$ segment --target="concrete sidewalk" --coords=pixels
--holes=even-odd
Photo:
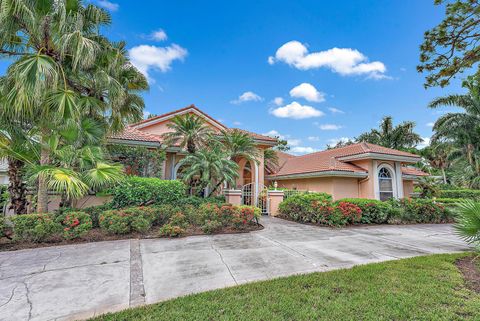
[[[250,233],[212,236],[198,236],[174,239],[127,240],[55,247],[0,253],[0,320],[70,320],[86,318],[110,311],[115,311],[138,305],[152,303],[179,296],[254,281],[295,274],[349,267],[355,265],[436,253],[445,253],[469,250],[468,246],[456,237],[450,225],[371,226],[333,229],[304,225],[264,216],[261,223],[265,225],[265,230]]]

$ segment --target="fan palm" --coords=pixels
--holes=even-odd
[[[466,200],[458,204],[458,215],[456,219],[456,223],[454,226],[457,232],[465,241],[478,247],[480,246],[480,203],[476,203],[470,200]]]
[[[67,120],[78,120],[84,115],[103,121],[110,126],[112,130],[119,130],[125,122],[141,119],[143,102],[137,91],[148,88],[145,78],[127,61],[124,43],[111,43],[99,33],[100,27],[108,25],[111,21],[110,15],[104,10],[92,4],[84,6],[80,0],[14,0],[0,0],[0,55],[18,58],[8,69],[3,85],[7,92],[3,97],[7,111],[18,119],[28,119],[38,130],[41,148],[40,157],[40,166],[51,164],[47,141],[54,129],[62,125]],[[38,185],[38,211],[43,212],[47,210],[47,185],[43,176],[39,176]]]
[[[245,158],[252,161],[258,161],[260,153],[254,142],[253,138],[248,134],[238,129],[233,129],[231,130],[223,130],[220,135],[221,136],[216,137],[222,145],[224,150],[230,159],[230,160],[234,160],[238,158]]]
[[[188,155],[180,161],[180,167],[184,168],[180,175],[180,178],[187,183],[195,179],[200,180],[200,188],[203,189],[207,188],[209,192],[208,196],[212,195],[225,182],[228,184],[233,185],[238,175],[238,165],[227,157],[229,156],[219,148],[212,148],[210,149],[203,149]]]
[[[208,126],[203,119],[194,114],[187,114],[175,116],[167,126],[171,131],[162,135],[168,145],[177,145],[182,148],[186,148],[189,154],[194,154],[200,146],[205,146],[212,131]]]
[[[415,123],[410,121],[404,122],[396,126],[393,125],[393,120],[391,116],[387,116],[382,119],[379,129],[373,129],[369,132],[361,134],[360,136],[356,138],[356,141],[361,142],[366,142],[375,144],[394,149],[406,149],[411,148],[422,142],[422,138],[418,134],[414,132]]]

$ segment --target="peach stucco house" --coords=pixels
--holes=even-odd
[[[335,199],[346,198],[359,198],[381,199],[409,197],[413,191],[414,181],[426,174],[419,170],[408,166],[419,161],[420,156],[367,143],[359,143],[345,147],[299,156],[278,152],[279,160],[279,166],[275,168],[271,166],[265,166],[263,156],[256,162],[251,162],[244,159],[236,159],[239,166],[239,177],[236,182],[236,186],[229,187],[241,190],[243,186],[250,185],[257,192],[265,186],[276,184],[280,187],[291,189],[324,192],[331,194]],[[165,148],[167,155],[163,168],[162,178],[167,179],[176,179],[179,168],[179,161],[185,156],[186,152],[177,147],[164,146],[162,135],[169,130],[167,124],[174,116],[192,113],[202,118],[214,131],[229,130],[225,125],[203,112],[192,104],[191,106],[145,120],[127,127],[124,132],[109,138],[110,143],[137,146],[144,146],[150,148]],[[263,154],[263,150],[274,147],[277,143],[276,139],[266,136],[246,131],[254,140],[257,147]]]

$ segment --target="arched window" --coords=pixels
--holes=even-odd
[[[378,172],[380,200],[384,201],[394,197],[394,185],[392,172],[387,168],[385,167],[381,167]]]

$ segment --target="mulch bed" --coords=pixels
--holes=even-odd
[[[480,258],[478,257],[467,256],[456,261],[456,265],[463,275],[467,286],[471,290],[480,293],[480,267],[479,269],[480,263]]]
[[[122,235],[110,235],[103,232],[98,228],[94,228],[86,235],[84,237],[72,240],[66,240],[60,237],[53,238],[48,241],[40,243],[28,242],[15,242],[6,238],[0,238],[0,251],[13,251],[17,250],[37,248],[57,246],[88,243],[95,242],[119,240],[138,239],[145,239],[166,238],[158,236],[160,227],[155,226],[148,232],[144,234],[138,233],[133,233]],[[247,233],[253,231],[261,230],[264,228],[262,224],[248,225],[247,228],[243,230],[236,230],[230,227],[222,229],[222,230],[209,235]],[[199,228],[189,228],[184,235],[175,238],[180,238],[190,236],[207,235]]]

